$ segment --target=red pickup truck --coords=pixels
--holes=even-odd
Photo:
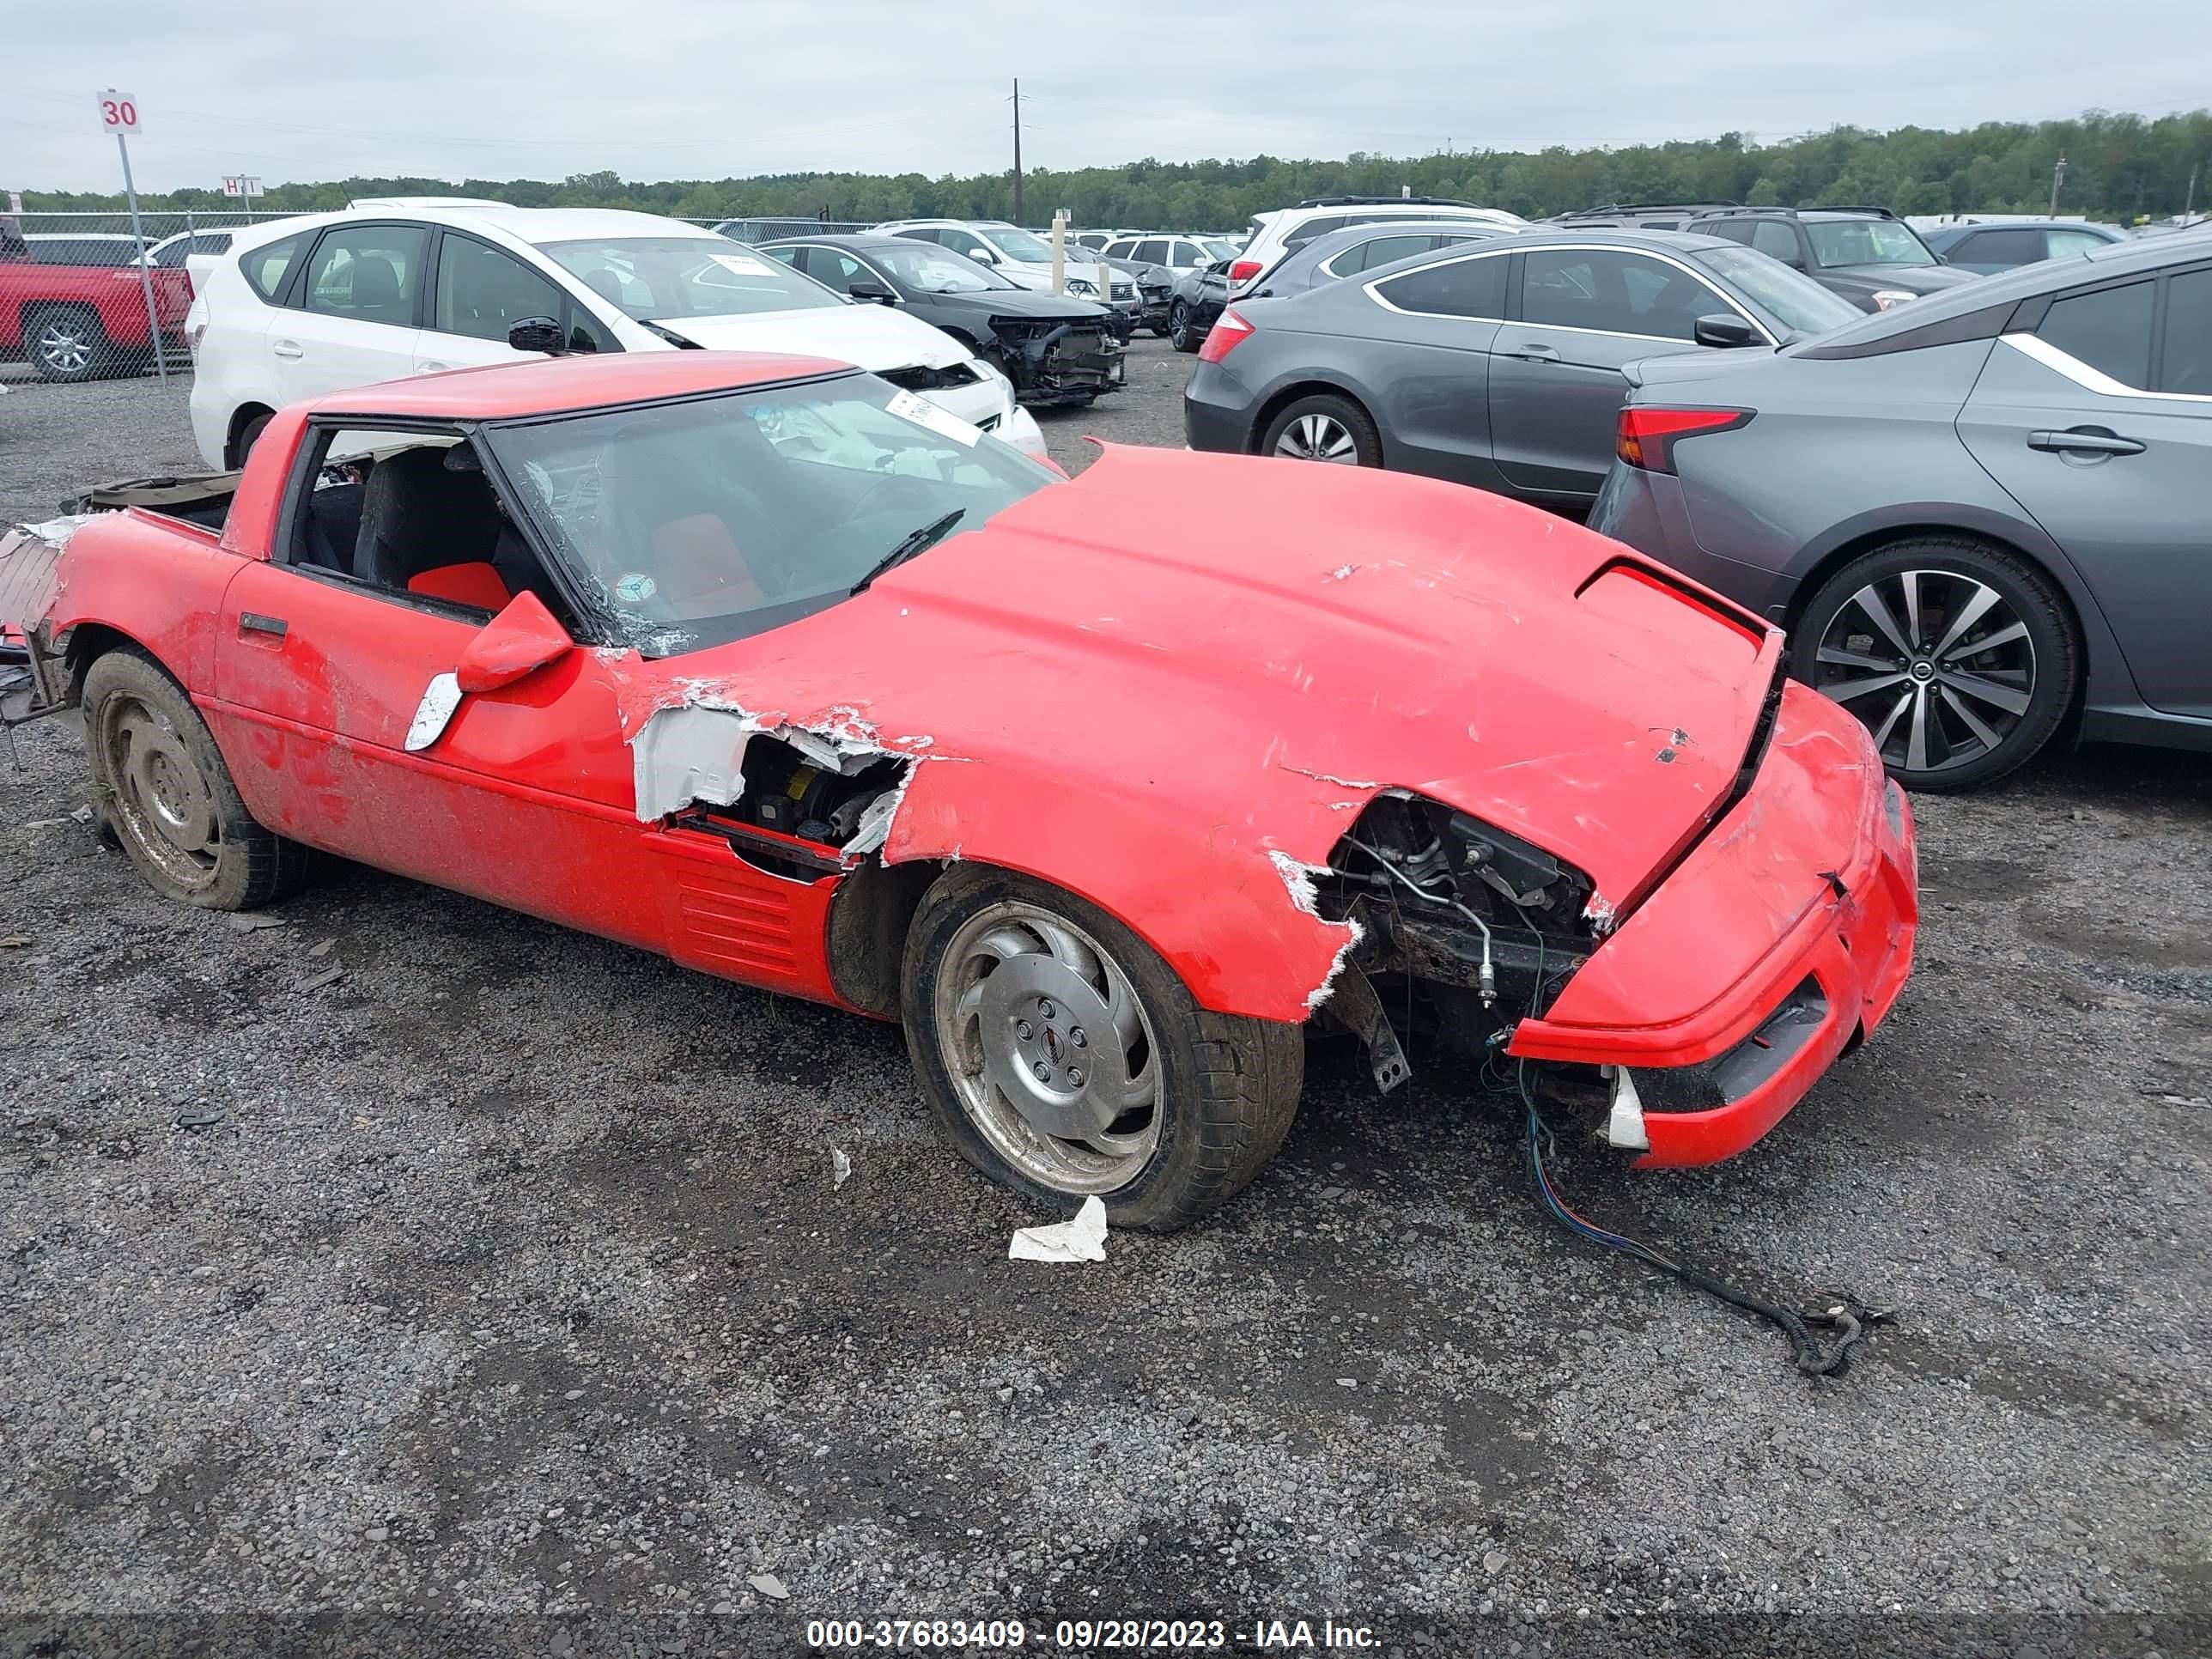
[[[37,246],[13,234],[0,234],[0,360],[27,360],[40,379],[59,381],[85,380],[118,373],[135,372],[152,359],[153,347],[140,269],[137,264],[50,264],[40,256]],[[180,267],[149,270],[164,348],[179,364],[187,358],[181,327],[192,298],[189,275]]]

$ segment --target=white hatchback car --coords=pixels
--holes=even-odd
[[[629,210],[518,208],[492,202],[432,198],[359,200],[344,210],[260,225],[236,234],[234,255],[220,260],[196,298],[185,325],[196,367],[190,406],[197,447],[210,468],[237,466],[273,410],[299,398],[416,374],[526,359],[541,354],[510,344],[510,331],[526,323],[526,337],[557,338],[569,352],[690,349],[773,351],[828,358],[874,372],[1035,457],[1044,456],[1043,435],[1003,375],[949,335],[892,307],[851,302],[804,275],[696,225]]]

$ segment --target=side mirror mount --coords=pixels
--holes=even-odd
[[[1745,318],[1731,313],[1716,313],[1698,317],[1693,323],[1693,341],[1699,346],[1718,349],[1732,349],[1758,345],[1760,342],[1757,330]]]
[[[897,296],[885,283],[870,279],[864,279],[852,282],[846,291],[854,299],[894,306],[898,303]]]
[[[557,319],[549,316],[535,316],[519,319],[510,325],[507,338],[510,347],[520,351],[562,356],[568,349],[568,340]]]
[[[574,649],[573,640],[536,595],[526,590],[517,596],[470,640],[453,671],[435,675],[426,688],[403,742],[407,752],[419,752],[439,741],[466,696],[495,690],[520,680]]]

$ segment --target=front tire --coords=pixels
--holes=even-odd
[[[35,374],[41,379],[60,384],[91,380],[107,372],[114,360],[115,353],[95,313],[78,307],[55,307],[34,313],[23,324],[23,347]]]
[[[254,909],[297,889],[306,876],[307,848],[264,829],[246,809],[209,730],[183,690],[156,662],[134,649],[124,648],[100,656],[85,674],[82,702],[91,781],[106,824],[147,882],[165,896],[205,908],[228,910]]]
[[[1364,410],[1347,398],[1334,394],[1317,394],[1297,399],[1277,414],[1262,439],[1260,453],[1286,459],[1375,468],[1382,465],[1382,451],[1376,428]]]
[[[956,866],[926,893],[908,933],[902,967],[902,1006],[909,1051],[940,1128],[966,1159],[1000,1184],[1065,1211],[1073,1200],[1098,1195],[1115,1226],[1168,1231],[1199,1218],[1240,1191],[1280,1146],[1294,1116],[1304,1072],[1301,1027],[1206,1012],[1155,951],[1121,923],[1080,898],[1027,877],[985,866]]]
[[[1972,789],[2012,772],[2044,748],[2063,720],[2079,679],[2081,648],[2065,602],[2046,576],[2010,551],[1965,537],[1923,537],[1890,545],[1855,559],[1824,583],[1804,608],[1791,647],[1790,672],[1856,714],[1872,733],[1891,775],[1909,790],[1942,792]]]

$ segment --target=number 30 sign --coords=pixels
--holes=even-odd
[[[109,89],[99,94],[99,102],[103,131],[113,135],[137,135],[140,130],[138,105],[131,95]]]

